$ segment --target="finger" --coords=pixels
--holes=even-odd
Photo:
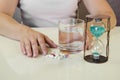
[[[39,37],[38,40],[38,42],[44,55],[48,54],[47,53],[47,48],[45,43],[44,38]]]
[[[25,45],[23,41],[20,41],[20,45],[22,53],[25,55],[27,54],[25,47]]]
[[[32,38],[31,43],[33,55],[33,57],[37,57],[38,55],[38,47],[37,40],[33,39]]]
[[[53,48],[56,48],[57,46],[53,41],[46,36],[45,37],[46,44],[47,42],[49,46]]]
[[[32,50],[31,45],[29,40],[26,40],[25,43],[25,47],[27,54],[27,56],[32,57]]]

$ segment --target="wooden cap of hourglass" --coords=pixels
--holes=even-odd
[[[110,19],[110,16],[108,15],[86,15],[86,18],[88,18],[88,22],[94,19],[102,19],[100,20],[105,19]]]

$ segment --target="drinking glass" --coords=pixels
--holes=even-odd
[[[61,19],[59,22],[59,48],[61,51],[74,52],[83,50],[84,46],[83,48],[84,42],[84,20],[80,19],[70,18],[64,18],[66,19]]]

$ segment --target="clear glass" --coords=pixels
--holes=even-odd
[[[79,51],[83,50],[84,46],[83,48],[84,42],[84,20],[80,19],[71,18],[67,18],[65,19],[61,19],[59,22],[59,49],[63,51],[69,51],[67,52],[71,51],[74,52],[75,51]]]

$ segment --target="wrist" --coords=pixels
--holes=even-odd
[[[20,40],[30,31],[28,30],[32,30],[27,26],[22,24],[20,24],[16,26],[20,29],[17,30],[15,37],[16,35],[16,40]]]

